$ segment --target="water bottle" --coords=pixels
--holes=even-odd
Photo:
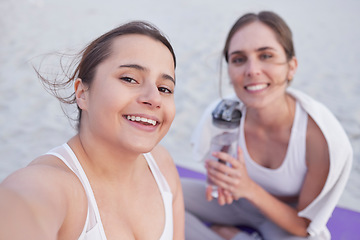
[[[239,101],[230,99],[223,99],[217,106],[212,113],[212,121],[213,125],[221,130],[221,133],[216,135],[211,139],[210,148],[206,157],[206,158],[211,160],[218,161],[225,164],[226,162],[220,159],[215,158],[212,154],[214,152],[226,152],[236,158],[237,143],[238,141],[240,121],[242,115],[240,110],[236,107],[239,105]],[[218,193],[217,186],[213,184],[209,178],[207,178],[207,183],[211,185],[213,190],[211,195],[215,198],[218,198]]]

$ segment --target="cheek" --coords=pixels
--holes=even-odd
[[[276,72],[278,73],[274,73],[274,75],[277,81],[275,82],[284,83],[282,82],[287,81],[287,73],[285,72]]]
[[[117,113],[122,106],[126,97],[124,94],[119,94],[119,90],[118,92],[115,88],[102,88],[100,91],[100,89],[93,95],[92,104],[95,109],[93,110],[96,111],[100,115],[107,116],[111,116],[111,113]]]
[[[174,101],[172,101],[170,105],[169,103],[168,116],[168,117],[171,122],[174,120],[176,112],[176,107]]]
[[[274,67],[269,67],[264,71],[268,73],[268,75],[269,75],[278,80],[282,81],[286,78],[287,78],[289,70],[287,67],[281,66],[276,67],[272,66]]]
[[[228,67],[228,75],[232,83],[234,83],[242,80],[243,73],[241,68],[237,67],[238,68],[232,67]]]
[[[175,117],[176,112],[176,108],[175,103],[173,97],[171,100],[169,99],[163,102],[163,106],[165,106],[164,111],[164,119],[169,126],[170,126],[173,121]]]
[[[230,75],[229,73],[230,84],[236,89],[234,90],[238,90],[239,88],[243,88],[243,83],[244,83],[242,75],[236,74],[234,74]]]

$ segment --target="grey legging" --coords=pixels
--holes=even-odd
[[[215,199],[215,201],[208,202],[205,197],[206,186],[204,181],[184,178],[182,181],[186,213],[185,214],[185,234],[186,240],[224,240],[204,224],[203,222],[207,222],[211,224],[218,224],[235,226],[240,225],[246,225],[255,228],[261,233],[265,240],[298,240],[309,239],[291,235],[277,226],[265,217],[250,203],[244,199],[239,200],[230,205],[220,206]],[[257,239],[246,234],[242,233],[236,236],[234,240],[244,240]]]

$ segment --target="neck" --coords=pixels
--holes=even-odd
[[[143,158],[142,154],[130,152],[120,148],[121,147],[113,147],[107,144],[102,144],[97,141],[90,141],[93,139],[86,135],[78,134],[69,141],[69,145],[74,151],[78,158],[78,159],[89,178],[101,178],[102,180],[117,181],[131,181],[135,176],[137,171],[147,166],[146,160]]]
[[[295,100],[288,95],[284,95],[284,98],[279,99],[273,102],[267,106],[262,108],[248,108],[246,115],[246,122],[261,128],[272,130],[276,131],[282,128],[287,128],[292,126],[293,121],[295,114]]]

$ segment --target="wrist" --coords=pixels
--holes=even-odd
[[[247,194],[245,196],[246,199],[251,202],[255,202],[258,198],[256,197],[258,192],[259,192],[259,188],[260,188],[258,184],[251,180],[249,182],[249,188],[248,186],[249,191],[247,191]]]

